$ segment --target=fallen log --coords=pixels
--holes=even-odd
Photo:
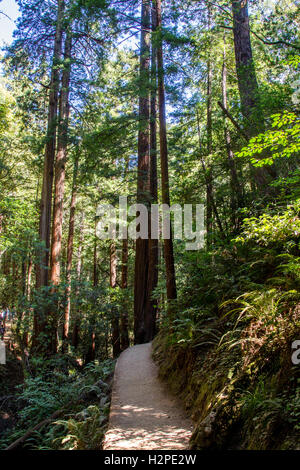
[[[30,429],[21,437],[8,446],[5,450],[13,450],[17,448],[20,444],[24,443],[29,436],[40,429],[44,426],[49,424],[63,414],[70,410],[70,407],[83,402],[85,402],[83,395],[77,400],[68,406],[68,407],[57,411],[52,414],[49,418],[45,419]],[[101,391],[101,388],[107,391],[110,390],[110,386],[101,380],[100,380],[95,384]]]
[[[45,419],[26,432],[23,436],[19,438],[11,444],[5,449],[6,451],[11,450],[15,450],[20,444],[24,443],[29,436],[40,429],[44,426],[51,423],[52,421],[56,419],[63,414],[67,410],[63,409],[57,411],[52,414],[49,418]]]

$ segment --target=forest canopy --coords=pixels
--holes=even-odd
[[[10,405],[15,424],[6,429],[0,445],[5,447],[31,427],[67,405],[72,390],[78,399],[86,382],[90,387],[97,374],[110,375],[115,359],[130,346],[154,341],[155,355],[160,363],[163,377],[180,384],[175,392],[182,395],[197,424],[191,441],[194,448],[227,448],[232,437],[239,441],[240,448],[296,448],[300,412],[299,367],[291,361],[293,343],[300,338],[299,284],[300,280],[300,170],[299,166],[300,42],[299,6],[295,0],[139,0],[17,0],[19,12],[12,43],[3,49],[0,90],[0,308],[9,346],[7,366],[0,366],[0,395],[21,397],[25,405],[21,411]],[[204,243],[196,250],[186,250],[187,232],[181,241],[173,235],[176,229],[173,215],[169,237],[150,237],[157,220],[150,217],[151,205],[204,206]],[[119,197],[127,197],[129,207],[137,203],[146,207],[146,237],[99,239],[99,205],[110,205],[118,209]],[[58,427],[38,436],[34,444],[54,448],[94,448],[97,439],[80,444],[72,438],[66,445]],[[216,409],[215,434],[206,439],[200,424],[212,409]],[[199,373],[207,387],[204,391],[194,377]],[[194,209],[191,229],[199,233]],[[92,408],[90,419],[99,419],[99,412]],[[236,423],[241,423],[239,438],[234,433]],[[222,389],[227,403],[218,403]],[[54,374],[50,385],[47,378],[50,370]],[[9,369],[18,371],[11,380]],[[218,426],[224,430],[217,439]]]

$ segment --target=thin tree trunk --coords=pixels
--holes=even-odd
[[[150,108],[149,104],[150,56],[150,0],[142,0],[142,25],[141,38],[140,71],[139,123],[138,148],[138,175],[137,202],[145,204],[148,208],[150,197],[149,179],[150,159],[150,141],[149,130]],[[149,241],[139,238],[136,242],[135,273],[134,292],[134,338],[135,344],[140,344],[145,342],[145,311],[147,300],[148,289],[147,284],[148,278],[149,256]]]
[[[64,315],[63,335],[62,342],[62,351],[67,353],[68,347],[69,326],[70,320],[71,298],[71,274],[72,270],[73,248],[74,242],[75,220],[75,216],[77,197],[77,183],[78,163],[78,159],[77,157],[74,163],[73,178],[72,192],[70,208],[69,227],[68,239],[67,250],[67,256],[66,279],[66,303]]]
[[[59,73],[58,64],[61,58],[63,17],[65,4],[63,0],[58,0],[58,5],[55,40],[54,44],[53,59],[51,77],[51,85],[49,97],[49,105],[47,131],[47,137],[44,161],[43,180],[40,206],[39,237],[44,246],[40,254],[40,258],[36,268],[36,284],[37,288],[48,285],[48,272],[50,241],[51,219],[52,191],[55,154],[56,144],[57,111],[58,105],[59,79]],[[44,344],[44,338],[40,337],[45,328],[46,320],[39,311],[34,311],[34,329],[32,347],[35,351],[39,350]]]
[[[31,256],[30,257],[28,263],[27,275],[26,290],[26,296],[28,300],[30,300],[31,292],[31,284],[32,272],[33,264]]]
[[[205,180],[207,194],[209,195],[210,205],[211,203],[211,209],[215,216],[216,221],[221,235],[224,240],[225,236],[225,235],[221,220],[218,211],[215,201],[214,196],[212,189],[212,185],[210,183],[209,185],[210,181],[208,178],[208,171],[206,167],[205,161],[202,155],[201,143],[200,122],[200,118],[198,112],[197,113],[198,137],[199,141],[199,149],[202,167]]]
[[[91,325],[91,330],[90,343],[88,347],[88,351],[85,358],[85,363],[87,364],[95,360],[96,350],[96,344],[95,339],[96,341],[95,328],[95,319],[93,313],[90,319]],[[97,250],[98,246],[97,241],[98,241],[97,234],[97,216],[95,216],[94,240],[93,263],[93,286],[95,290],[98,286],[98,257]],[[95,207],[95,214],[97,211],[97,204]]]
[[[76,278],[77,281],[76,294],[78,298],[80,290],[79,287],[79,282],[81,277],[82,263],[82,251],[84,239],[84,214],[82,211],[81,214],[79,227],[80,229],[79,242],[77,254]],[[73,329],[72,334],[72,346],[77,349],[79,342],[79,327],[80,321],[78,307],[76,307]]]
[[[168,163],[168,147],[167,140],[166,117],[166,104],[165,97],[164,74],[163,47],[161,36],[157,48],[158,83],[159,111],[160,144],[161,173],[162,195],[162,203],[170,206],[169,180]],[[172,234],[172,230],[171,229],[170,239],[164,240],[164,255],[166,271],[166,285],[168,304],[168,311],[170,316],[172,316],[172,303],[177,297],[175,269]],[[162,33],[162,17],[161,0],[156,0],[157,26],[159,32]]]
[[[213,193],[213,177],[211,165],[209,162],[206,166],[206,184],[207,188],[206,201],[206,214],[207,236],[207,250],[211,249],[212,243],[213,211],[213,199],[212,201]],[[209,58],[207,62],[207,129],[207,154],[209,159],[211,158],[212,150],[212,79],[213,77],[212,72],[212,68],[211,59]],[[211,28],[211,6],[209,6],[208,11],[208,27],[209,33]]]
[[[128,317],[128,306],[126,300],[123,305],[121,316],[120,332],[121,342],[121,350],[123,351],[129,347],[129,341],[128,322],[129,324]],[[128,240],[124,238],[122,249],[122,267],[121,286],[124,290],[128,288]]]
[[[55,172],[55,189],[52,234],[51,257],[51,263],[50,278],[54,293],[60,282],[60,271],[62,240],[63,210],[63,202],[65,187],[65,168],[67,155],[68,137],[69,105],[69,93],[71,66],[70,62],[71,54],[71,36],[67,32],[65,43],[64,59],[65,61],[62,76],[62,84],[60,98],[60,111],[58,131],[58,148],[56,157]],[[54,354],[57,350],[57,316],[54,307],[51,316],[51,326],[52,334],[51,349]]]
[[[28,301],[30,301],[31,295],[31,282],[32,274],[33,264],[31,256],[29,258],[27,270],[26,283],[26,294],[25,294]],[[28,328],[30,327],[27,324],[26,327],[27,327],[23,334],[23,342],[24,348],[27,348],[28,347],[29,337],[28,339],[29,335]]]
[[[113,356],[114,358],[118,357],[121,352],[120,331],[119,319],[119,315],[117,309],[113,305],[112,310],[112,323],[111,321],[112,329],[112,338]],[[116,246],[114,242],[110,246],[110,287],[114,290],[117,286],[117,261]]]

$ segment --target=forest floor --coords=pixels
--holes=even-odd
[[[123,352],[117,362],[114,378],[109,425],[103,445],[104,450],[187,450],[192,432],[193,426],[176,397],[172,396],[166,386],[158,378],[158,370],[151,357],[152,343],[135,346]]]

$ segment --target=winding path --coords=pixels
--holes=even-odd
[[[151,358],[151,343],[149,344],[135,346],[123,352],[117,362],[114,379],[109,425],[104,442],[104,450],[187,450],[192,431],[192,423],[188,418],[176,399],[171,395],[163,384],[159,381],[157,368]]]

